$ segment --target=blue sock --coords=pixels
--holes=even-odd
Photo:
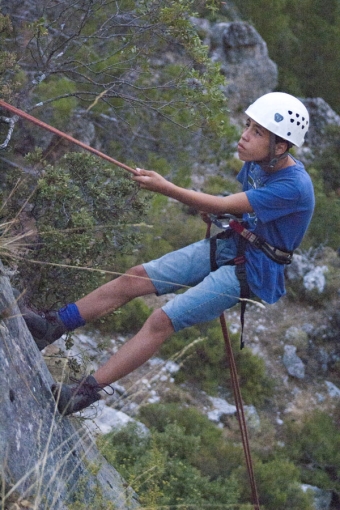
[[[74,303],[70,303],[65,306],[58,311],[59,316],[68,331],[72,331],[77,328],[85,325],[86,321],[82,318],[79,312],[77,305]]]

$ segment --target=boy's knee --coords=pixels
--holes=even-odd
[[[142,265],[138,265],[136,266],[135,266],[126,271],[127,276],[128,275],[137,277],[142,278],[148,278],[148,276],[143,266]]]
[[[166,335],[167,336],[171,335],[174,331],[172,323],[167,314],[160,308],[153,311],[148,320],[150,327],[154,332],[158,332]]]
[[[133,267],[127,271],[123,277],[123,281],[127,280],[127,286],[129,289],[130,294],[136,296],[134,297],[155,293],[156,291],[155,286],[142,265],[138,265]]]

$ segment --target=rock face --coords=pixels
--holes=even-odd
[[[321,148],[327,145],[327,129],[330,125],[340,127],[340,117],[328,104],[323,98],[308,98],[303,100],[304,103],[310,114],[310,128],[307,137],[308,142],[312,147]]]
[[[8,494],[4,501],[13,501],[14,494],[29,501],[37,510],[49,508],[56,510],[65,510],[73,501],[82,504],[81,509],[98,508],[126,510],[134,509],[139,507],[134,493],[126,485],[118,473],[99,453],[87,432],[81,428],[75,418],[61,418],[56,410],[50,389],[52,378],[20,314],[14,298],[6,271],[0,261],[0,304],[1,308],[0,337],[0,386],[1,390],[0,407],[0,454],[2,475],[2,493]]]
[[[229,98],[229,105],[232,110],[245,108],[256,99],[266,93],[270,92],[275,89],[278,79],[278,72],[276,64],[269,57],[266,43],[252,26],[245,22],[238,21],[227,23],[218,23],[211,28],[210,49],[210,56],[213,61],[217,61],[221,63],[221,71],[226,77],[228,82],[225,89],[226,96]]]

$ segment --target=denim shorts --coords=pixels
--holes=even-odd
[[[240,285],[235,272],[235,266],[224,265],[227,261],[237,256],[237,247],[234,238],[217,240],[216,260],[218,269],[212,272],[210,261],[210,240],[203,240],[173,252],[168,253],[160,258],[142,265],[155,286],[157,295],[172,293],[181,289],[185,291],[177,295],[161,308],[167,315],[171,321],[175,331],[203,322],[217,318],[226,310],[237,304],[240,296]]]

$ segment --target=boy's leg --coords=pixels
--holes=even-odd
[[[123,275],[105,284],[89,294],[75,303],[71,303],[60,309],[44,313],[35,310],[19,300],[18,304],[27,326],[35,340],[40,351],[59,338],[65,333],[84,325],[87,322],[99,318],[112,311],[138,296],[154,293],[155,287],[142,266],[140,265],[132,268]]]
[[[60,414],[67,415],[81,410],[100,399],[100,390],[128,374],[143,364],[158,350],[161,345],[174,331],[172,324],[170,320],[163,310],[159,309],[152,313],[138,333],[120,348],[118,352],[111,356],[107,362],[102,366],[92,375],[84,378],[74,384],[69,385],[63,384],[54,384],[52,387],[52,392],[56,401]]]
[[[23,303],[18,303],[26,323],[40,350],[56,340],[68,331],[72,331],[84,325],[88,322],[99,318],[123,305],[136,297],[154,293],[159,294],[175,292],[184,285],[195,285],[210,272],[209,253],[209,241],[202,241],[171,253],[147,264],[135,266],[118,278],[100,287],[75,303],[70,303],[63,308],[46,313],[36,311]]]
[[[155,354],[165,340],[173,334],[174,330],[171,322],[169,318],[162,309],[156,309],[146,321],[140,331],[120,348],[118,352],[112,355],[110,359],[93,374],[98,384],[107,386],[127,375],[142,365]]]
[[[155,287],[141,264],[132,268],[123,275],[103,285],[79,300],[75,303],[82,318],[87,322],[97,319],[118,308],[137,297],[150,294],[155,293]]]

